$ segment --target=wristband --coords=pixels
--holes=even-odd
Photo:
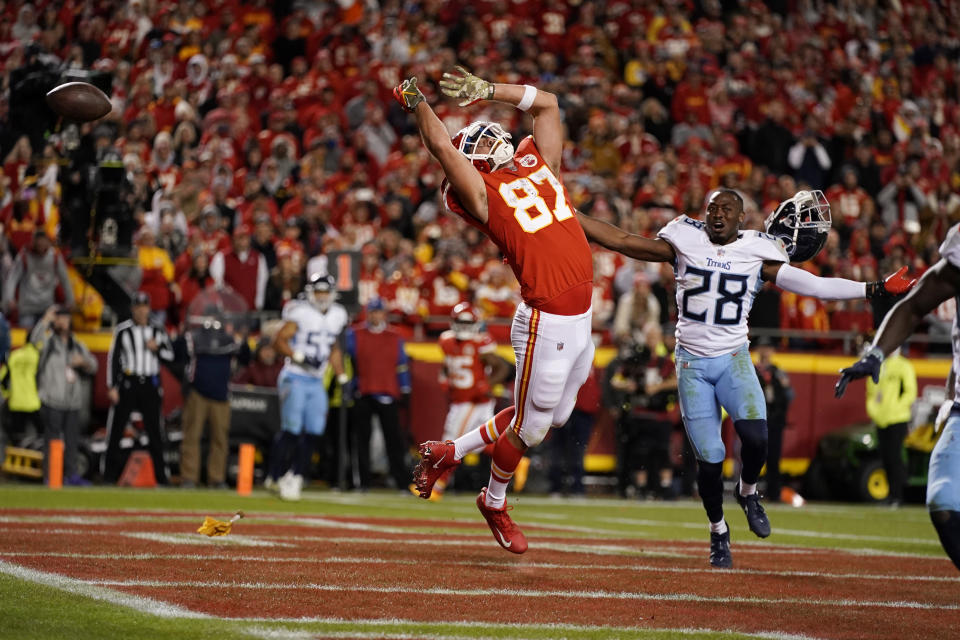
[[[338,384],[342,386],[349,382],[349,378],[348,374],[344,373],[342,373],[337,376],[337,380]]]
[[[295,363],[300,364],[304,363],[305,356],[302,352],[296,351],[292,353],[292,359]]]
[[[524,93],[522,98],[517,105],[517,108],[526,112],[533,104],[537,94],[537,88],[530,85],[524,85]]]

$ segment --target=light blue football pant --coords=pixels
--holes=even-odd
[[[960,511],[960,406],[956,403],[931,454],[929,465],[926,502],[929,511]]]
[[[725,457],[725,449],[721,435],[721,406],[727,410],[734,422],[742,420],[766,420],[766,402],[750,355],[748,344],[744,345],[733,352],[715,357],[703,357],[695,355],[678,346],[675,355],[679,398],[684,425],[694,451],[699,460],[712,463],[722,462]]]
[[[328,408],[328,395],[323,379],[282,371],[277,381],[281,407],[281,425],[283,430],[296,435],[304,431],[308,434],[317,436],[324,435]]]

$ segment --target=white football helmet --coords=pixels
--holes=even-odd
[[[765,222],[766,232],[782,241],[792,262],[803,262],[811,259],[817,255],[825,244],[832,224],[830,205],[821,190],[805,191],[798,192],[791,198],[782,202],[773,213],[769,215]]]
[[[451,312],[451,328],[455,336],[459,340],[468,340],[476,336],[479,330],[479,319],[472,305],[468,302],[461,302],[454,307]]]
[[[321,312],[325,313],[337,298],[337,293],[333,276],[326,274],[322,274],[316,273],[311,276],[309,281],[304,288],[304,297],[308,301]]]
[[[452,139],[453,145],[471,161],[478,170],[485,172],[492,172],[506,165],[512,161],[514,153],[514,147],[510,141],[512,136],[503,129],[499,124],[486,121],[478,121],[470,124],[460,130]],[[491,138],[491,145],[488,151],[478,151],[477,146],[483,138]]]

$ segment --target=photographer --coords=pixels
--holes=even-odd
[[[618,449],[618,489],[623,497],[629,497],[636,492],[641,496],[655,494],[667,499],[673,497],[673,474],[669,456],[670,435],[675,421],[670,415],[676,404],[677,379],[674,364],[667,355],[657,355],[659,344],[659,331],[649,330],[647,344],[628,345],[608,367],[604,391],[605,403],[615,413]]]

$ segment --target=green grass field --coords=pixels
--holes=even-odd
[[[434,619],[411,619],[401,614],[388,618],[351,611],[348,599],[342,615],[277,615],[266,603],[260,615],[219,615],[203,613],[208,602],[198,595],[200,607],[177,605],[152,609],[136,598],[167,602],[150,591],[156,584],[110,586],[78,577],[85,575],[70,562],[94,561],[100,574],[126,574],[140,546],[125,555],[112,546],[101,546],[93,531],[87,541],[77,527],[97,527],[97,513],[104,514],[102,520],[148,534],[154,529],[198,547],[182,558],[174,548],[159,547],[153,551],[157,563],[178,558],[185,572],[207,552],[227,563],[234,543],[258,527],[300,526],[322,521],[325,527],[344,522],[365,533],[382,525],[382,531],[441,541],[457,531],[495,561],[510,567],[515,558],[497,548],[476,511],[473,495],[451,496],[437,504],[392,492],[359,494],[308,490],[299,504],[284,503],[261,491],[245,498],[224,491],[186,490],[76,489],[53,491],[34,485],[10,483],[0,485],[0,637],[24,639],[57,638],[303,638],[411,638],[649,638],[822,637],[772,628],[745,635],[697,623],[663,630],[613,623],[607,625],[546,622],[543,617],[528,624],[472,624],[445,618],[441,607]],[[728,500],[726,516],[732,527],[735,559],[738,551],[751,550],[752,571],[778,566],[773,553],[763,567],[762,544],[806,550],[844,550],[869,559],[875,555],[944,558],[925,509],[917,505],[898,509],[846,504],[812,504],[800,509],[777,505],[767,507],[775,530],[769,542],[756,540],[746,530],[743,514]],[[706,564],[706,526],[699,501],[643,502],[608,499],[563,500],[522,495],[515,499],[514,518],[529,530],[532,551],[540,541],[562,536],[567,547],[617,545],[625,541],[658,541],[686,543],[692,557],[683,561],[696,573]],[[209,539],[194,533],[206,514],[225,520],[239,508],[248,514],[226,538]],[[654,546],[614,551],[626,562],[658,557]],[[434,548],[456,570],[461,546]],[[25,558],[49,557],[54,569],[24,569]],[[55,560],[60,556],[66,564],[63,584],[49,577],[60,575]],[[209,570],[193,579],[230,580],[230,575],[211,576]],[[271,551],[243,550],[252,561]],[[960,584],[947,576],[945,586],[956,593]],[[739,580],[744,595],[749,595],[748,580]],[[283,577],[295,588],[304,588],[293,577]],[[17,540],[26,525],[34,532]],[[321,563],[311,579],[324,576]],[[255,588],[238,581],[237,591]],[[33,540],[42,545],[31,553]],[[364,571],[378,572],[376,563]],[[464,556],[466,565],[478,559]]]

